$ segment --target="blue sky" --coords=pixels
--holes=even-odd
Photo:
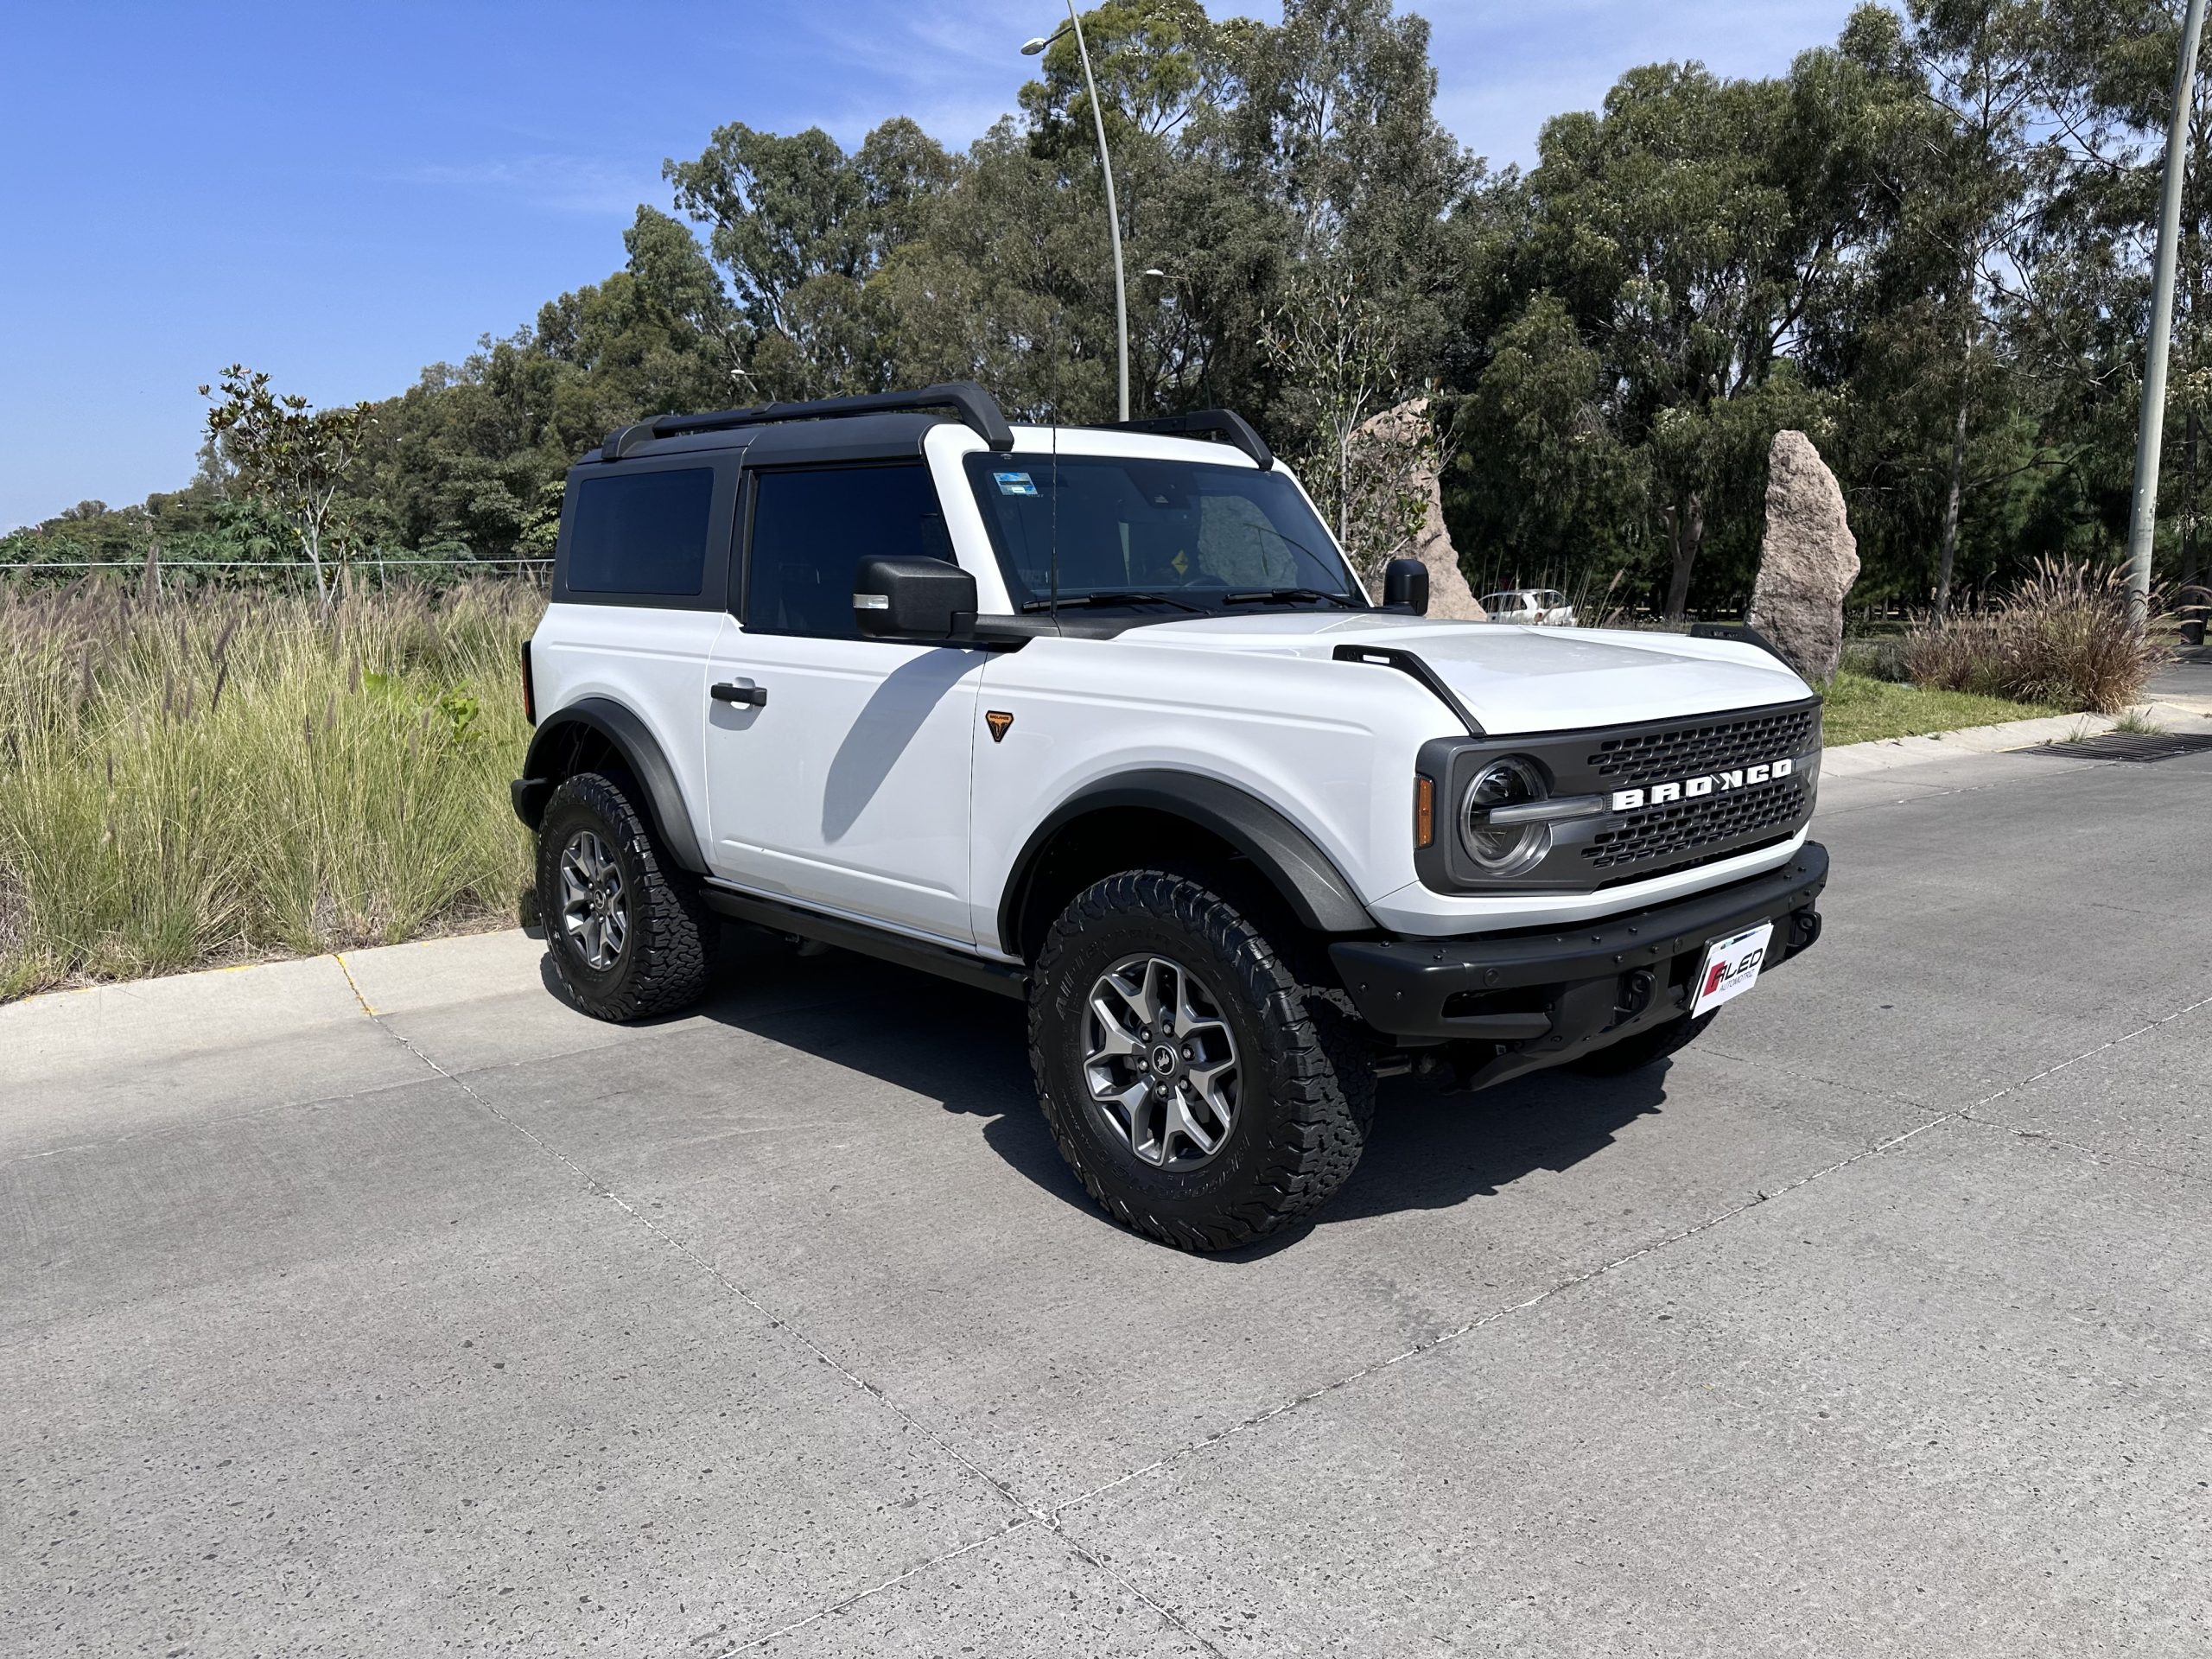
[[[621,262],[620,233],[640,200],[667,206],[661,160],[699,152],[712,126],[736,118],[773,130],[821,124],[849,145],[886,115],[910,113],[943,142],[962,146],[1012,105],[1027,67],[1017,44],[1053,22],[1051,0],[823,0],[813,5],[487,3],[137,4],[10,0],[0,102],[0,222],[9,229],[0,269],[0,528],[37,521],[89,496],[119,505],[188,480],[200,433],[197,385],[240,359],[321,404],[401,391],[426,363],[464,356],[480,334],[512,332],[558,291],[601,277]],[[1546,0],[1516,5],[1430,0],[1442,118],[1470,148],[1497,162],[1529,161],[1547,115],[1595,105],[1621,69],[1659,58],[1699,58],[1723,74],[1776,73],[1803,47],[1834,40],[1850,0]],[[1279,2],[1212,0],[1214,14],[1279,16]]]

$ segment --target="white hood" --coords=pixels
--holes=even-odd
[[[1118,636],[1122,645],[1213,651],[1240,650],[1325,660],[1344,644],[1385,646],[1414,652],[1451,688],[1488,733],[1503,734],[1580,728],[1730,710],[1802,699],[1811,690],[1787,666],[1756,645],[1666,633],[1529,626],[1426,619],[1377,613],[1297,613],[1210,617],[1141,626]]]

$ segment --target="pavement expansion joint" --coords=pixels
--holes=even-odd
[[[2090,1146],[2046,1131],[2024,1128],[1968,1109],[1959,1116],[1961,1122],[2026,1141],[2075,1153],[2099,1165],[2125,1165],[2196,1184],[2212,1184],[2212,1176]]]
[[[1808,1081],[1867,1100],[1901,1106],[1913,1110],[1932,1114],[1940,1109],[1925,1101],[1887,1089],[1868,1087],[1866,1084],[1835,1078],[1808,1071],[1804,1075]],[[1751,1056],[1722,1048],[1709,1037],[1700,1041],[1697,1052],[1700,1057],[1722,1058],[1747,1067],[1759,1063]]]
[[[365,1015],[382,1025],[382,1017],[378,1011],[369,1004],[342,953],[334,953],[332,958],[345,978],[349,988]],[[401,1039],[402,1044],[414,1052],[412,1045]]]
[[[715,1650],[708,1659],[732,1659],[732,1656],[756,1649],[799,1631],[825,1618],[837,1617],[864,1601],[899,1587],[936,1567],[988,1547],[1041,1522],[1038,1515],[1029,1514],[1013,1519],[997,1530],[935,1554],[893,1576],[834,1601],[783,1625]]]
[[[1891,1152],[1944,1125],[1970,1120],[1982,1108],[2164,1027],[2212,1003],[2209,995],[2113,1039],[2052,1065],[2037,1072],[1771,1188],[1758,1191],[1752,1198],[1539,1290],[1517,1302],[1489,1312],[1188,1443],[1176,1450],[1062,1502],[1049,1512],[1053,1520],[1122,1487],[1162,1472],[1215,1446],[1258,1428],[1294,1410],[1544,1303],[1870,1159]]]
[[[286,1114],[326,1109],[422,1085],[419,1079],[372,1084],[336,1094],[315,1096],[303,1100],[280,1100],[245,1110],[124,1132],[92,1140],[76,1141],[0,1160],[0,1170],[51,1159],[107,1150],[143,1141],[188,1135]]]
[[[716,1650],[708,1659],[732,1659],[737,1655],[759,1649],[802,1630],[824,1618],[840,1616],[862,1602],[898,1588],[938,1567],[990,1546],[1032,1527],[1041,1527],[1081,1562],[1105,1574],[1133,1599],[1215,1659],[1226,1659],[1222,1650],[1113,1565],[1069,1533],[1053,1513],[1033,1512],[1013,1520],[996,1531],[936,1554],[892,1577],[850,1594],[779,1627]]]

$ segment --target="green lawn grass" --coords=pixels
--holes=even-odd
[[[1824,741],[1829,747],[1927,734],[2056,715],[2065,711],[2052,706],[2018,702],[2001,698],[1895,683],[1846,671],[1839,674],[1827,693],[1824,712]]]

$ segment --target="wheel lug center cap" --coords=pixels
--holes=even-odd
[[[1149,1057],[1152,1070],[1164,1077],[1172,1076],[1177,1069],[1179,1056],[1173,1046],[1163,1043],[1154,1046]]]

